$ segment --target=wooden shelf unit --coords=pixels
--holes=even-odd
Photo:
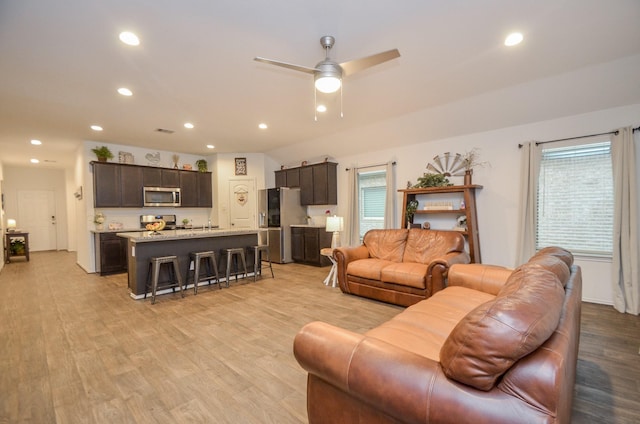
[[[481,257],[477,218],[477,212],[475,194],[476,190],[482,189],[482,185],[465,185],[461,186],[454,186],[404,189],[398,191],[403,193],[401,228],[406,227],[406,207],[408,202],[426,196],[440,194],[454,194],[459,193],[464,201],[466,209],[416,210],[414,215],[445,215],[449,214],[457,216],[461,215],[465,215],[467,220],[467,231],[458,231],[466,237],[469,248],[471,263],[481,263]]]

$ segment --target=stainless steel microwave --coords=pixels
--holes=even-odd
[[[144,187],[143,190],[144,202],[144,206],[159,207],[177,207],[181,206],[181,197],[180,188],[149,187]]]

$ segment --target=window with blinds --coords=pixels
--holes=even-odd
[[[537,204],[536,248],[540,249],[546,246],[554,245],[563,247],[575,254],[579,254],[610,257],[612,253],[613,231],[613,181],[610,140],[600,142],[563,147],[543,149],[538,183]]]
[[[363,172],[358,174],[359,202],[359,225],[360,223],[359,233],[361,239],[368,230],[377,228],[381,229],[384,228],[384,219],[386,196],[386,171],[372,171],[370,172]]]

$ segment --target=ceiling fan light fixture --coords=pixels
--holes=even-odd
[[[323,76],[319,75],[315,81],[315,86],[317,90],[323,93],[327,93],[328,94],[333,93],[339,90],[341,86],[341,79],[335,76]]]

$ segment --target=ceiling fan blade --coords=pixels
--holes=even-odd
[[[396,49],[392,49],[387,51],[376,54],[358,59],[353,60],[346,62],[340,64],[343,70],[345,75],[349,75],[368,68],[396,58],[400,56],[400,52]]]
[[[306,73],[313,74],[319,70],[315,68],[306,67],[304,66],[292,64],[285,62],[273,60],[261,57],[255,57],[254,60],[256,61],[274,65],[283,67]]]

